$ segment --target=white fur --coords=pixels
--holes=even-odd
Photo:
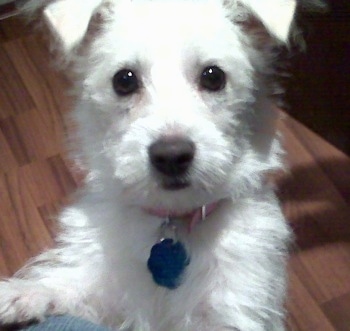
[[[96,9],[102,2],[102,0],[78,0],[74,1],[68,0],[60,0],[55,2],[54,2],[44,10],[44,16],[52,31],[60,32],[58,36],[63,44],[62,47],[68,51],[73,49],[80,40],[82,40],[87,30],[90,19]]]
[[[280,160],[281,151],[273,126],[275,114],[269,97],[268,78],[272,71],[272,58],[269,46],[274,44],[273,39],[264,47],[255,47],[256,37],[245,31],[242,18],[246,9],[235,1],[203,0],[192,1],[186,0],[121,0],[109,2],[98,37],[83,51],[72,56],[74,69],[77,74],[77,105],[73,115],[80,127],[76,138],[80,145],[80,151],[89,172],[87,183],[76,203],[62,212],[60,219],[62,229],[56,249],[43,253],[11,279],[0,283],[0,321],[7,323],[43,318],[48,314],[68,313],[111,326],[116,330],[151,331],[280,331],[284,330],[285,264],[290,233],[271,187],[266,182],[264,175],[282,166]],[[178,221],[178,235],[190,253],[191,259],[182,285],[173,291],[154,284],[146,265],[151,247],[157,242],[162,219],[146,213],[143,208],[165,208],[183,213],[219,199],[219,207],[189,233],[183,221]],[[191,187],[175,191],[164,190],[148,159],[148,147],[161,136],[187,136],[196,146],[195,159],[188,176],[191,180]],[[117,96],[112,88],[111,78],[121,68],[133,68],[142,82],[142,88],[137,94],[126,97]],[[209,92],[198,87],[200,73],[207,65],[218,65],[226,72],[227,82],[223,91]],[[274,0],[276,10],[288,3],[290,12],[282,28],[269,21],[270,17],[253,1],[247,2],[273,35],[285,39],[294,11],[295,1]],[[72,45],[78,46],[89,24],[82,14],[83,22],[76,22],[81,29],[65,52],[73,52]],[[69,5],[77,0],[43,1],[41,5]],[[33,0],[28,8],[40,5],[39,0]],[[90,15],[99,10],[92,5]]]

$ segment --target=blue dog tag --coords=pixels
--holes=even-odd
[[[182,276],[186,267],[190,264],[190,259],[183,244],[179,241],[175,242],[173,239],[165,238],[153,246],[147,264],[150,271],[156,284],[169,289],[176,289],[181,284]]]

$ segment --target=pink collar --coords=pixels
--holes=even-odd
[[[158,208],[160,209],[154,208],[144,208],[145,211],[151,215],[161,218],[166,219],[164,218],[175,219],[180,219],[188,221],[188,230],[190,233],[198,222],[206,219],[206,217],[210,215],[218,206],[219,202],[217,201],[200,207],[188,212],[184,213],[180,213],[171,211],[164,209]]]

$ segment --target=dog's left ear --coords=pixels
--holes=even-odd
[[[108,2],[105,0],[30,0],[23,5],[23,11],[30,16],[37,12],[41,12],[45,22],[48,26],[56,40],[58,47],[63,54],[67,55],[77,46],[78,46],[85,36],[88,30],[92,18],[103,3]]]
[[[297,0],[223,0],[224,6],[230,10],[233,16],[233,19],[246,26],[247,29],[254,29],[260,23],[265,28],[268,33],[278,41],[283,43],[287,43],[295,12],[297,3]]]
[[[104,0],[61,0],[52,3],[45,8],[43,12],[46,21],[49,26],[61,43],[62,49],[65,53],[68,53],[82,41],[88,29],[90,21],[96,10]]]

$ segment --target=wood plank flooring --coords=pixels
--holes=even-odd
[[[64,117],[72,101],[65,91],[70,86],[64,77],[53,70],[49,63],[49,53],[39,36],[23,25],[15,18],[0,22],[0,277],[11,276],[27,259],[52,245],[55,231],[55,216],[62,205],[68,201],[71,193],[79,186],[80,176],[68,161],[63,147],[64,133],[68,130]],[[295,331],[350,331],[350,158],[290,117],[286,116],[280,124],[280,128],[284,135],[284,143],[288,152],[289,172],[277,178],[278,193],[282,201],[284,211],[295,232],[296,240],[289,266],[290,293],[287,305],[289,329]]]

